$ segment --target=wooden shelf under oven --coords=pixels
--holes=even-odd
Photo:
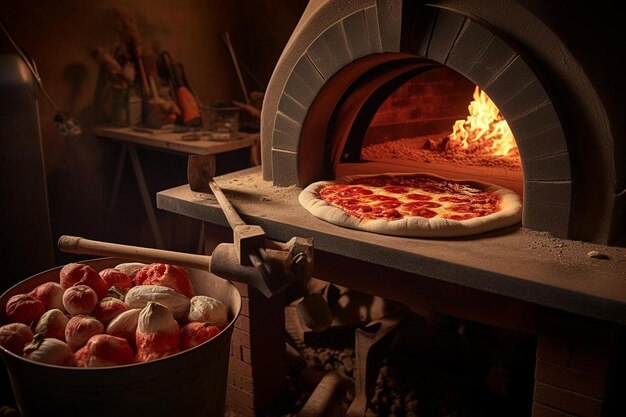
[[[313,216],[300,206],[297,199],[300,189],[294,186],[285,188],[276,187],[262,179],[260,166],[215,178],[217,182],[246,222],[262,226],[269,238],[284,242],[295,236],[314,238],[315,250],[333,256],[329,258],[356,260],[398,271],[405,281],[407,274],[414,280],[429,278],[444,283],[507,297],[567,312],[620,324],[626,324],[626,252],[623,248],[611,247],[554,238],[545,233],[530,231],[518,226],[469,237],[428,239],[386,236],[348,229],[327,223]],[[209,194],[192,192],[187,184],[157,193],[157,204],[159,208],[221,226],[228,225],[214,197]],[[358,278],[352,280],[357,290],[373,293],[371,280],[364,280],[360,284]],[[591,259],[587,254],[593,250],[606,254],[610,259]],[[394,287],[394,274],[379,277],[387,287]]]

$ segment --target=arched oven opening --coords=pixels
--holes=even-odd
[[[349,65],[334,76],[319,93],[303,126],[303,135],[312,134],[325,137],[324,159],[327,172],[320,172],[311,165],[310,152],[300,152],[301,181],[310,182],[320,176],[334,178],[357,174],[426,172],[457,180],[471,179],[497,184],[523,194],[523,178],[519,152],[513,135],[504,117],[485,92],[469,80],[451,69],[426,58],[401,54],[387,54],[380,57],[371,57]]]

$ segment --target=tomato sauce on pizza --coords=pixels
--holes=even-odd
[[[414,174],[415,175],[374,176],[326,184],[318,190],[319,198],[332,205],[361,220],[374,219],[397,220],[407,217],[440,218],[461,221],[489,215],[500,211],[501,197],[493,192],[482,190],[468,182],[447,180],[426,175]]]
[[[471,180],[453,180],[426,173],[387,173],[374,175],[359,175],[328,181],[317,181],[304,188],[298,198],[301,205],[316,217],[339,226],[387,235],[422,237],[443,237],[464,236],[484,232],[520,223],[522,215],[522,200],[518,194],[502,186]]]

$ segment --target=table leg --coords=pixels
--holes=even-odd
[[[105,221],[106,226],[109,227],[112,223],[113,214],[115,207],[117,203],[117,199],[119,194],[119,190],[127,153],[127,143],[122,143],[120,152],[116,166],[116,170],[111,193]]]
[[[164,242],[161,234],[152,203],[147,187],[145,179],[135,145],[128,145],[128,149],[131,161],[138,185],[143,203],[157,248],[165,248]]]
[[[197,254],[204,254],[205,246],[205,242],[204,244],[205,238],[204,223],[202,220],[200,223],[200,229],[198,242],[197,247]]]

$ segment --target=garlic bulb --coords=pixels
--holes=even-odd
[[[138,320],[141,309],[131,309],[122,313],[113,319],[106,327],[106,333],[113,336],[124,338],[130,342],[134,343]]]
[[[73,367],[76,366],[76,360],[70,348],[66,343],[54,338],[47,338],[42,334],[36,334],[33,341],[24,348],[24,356],[25,358],[33,361],[52,365],[67,366]]]
[[[169,287],[154,285],[139,285],[134,287],[126,294],[125,301],[129,308],[143,308],[151,301],[159,303],[169,308],[173,314],[177,319],[186,317],[189,309],[190,302],[189,298]]]
[[[199,295],[201,296],[194,296],[190,301],[190,306],[188,316],[188,320],[191,322],[202,322],[222,328],[226,327],[228,323],[228,311],[226,306],[220,301],[212,297]]]
[[[45,337],[59,339],[57,340],[65,341],[65,329],[70,319],[59,309],[52,309],[43,314],[36,326],[35,333],[43,333]]]
[[[113,268],[115,269],[122,272],[126,274],[134,281],[134,278],[137,272],[147,265],[143,263],[132,262],[130,263],[125,263],[119,264]]]
[[[148,302],[146,307],[140,312],[136,335],[136,339],[137,352],[136,361],[143,362],[161,358],[176,353],[180,350],[180,328],[171,311],[164,305],[154,302]]]

